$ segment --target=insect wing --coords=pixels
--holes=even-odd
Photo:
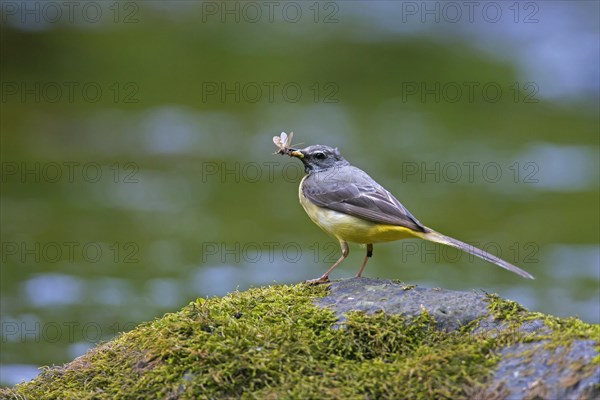
[[[293,132],[290,132],[289,136],[287,135],[286,134],[285,141],[285,145],[286,149],[291,147],[292,143],[293,136]],[[282,140],[283,138],[283,134],[285,133],[282,133]]]

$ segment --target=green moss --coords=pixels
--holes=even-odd
[[[554,350],[560,347],[568,348],[574,340],[583,339],[592,339],[596,341],[598,350],[600,353],[600,325],[586,323],[577,318],[572,317],[566,318],[560,318],[553,316],[535,312],[529,312],[521,305],[513,301],[503,299],[496,295],[488,295],[490,303],[489,307],[492,315],[496,320],[503,321],[507,323],[506,329],[519,334],[516,341],[519,342],[526,342],[529,338],[538,341],[547,341],[545,347],[549,350]],[[535,335],[529,334],[522,328],[527,324],[535,321],[542,323],[545,328],[544,330],[535,332]],[[595,365],[600,365],[600,359],[597,356],[594,360]]]
[[[368,316],[358,312],[349,313],[345,322],[338,322],[333,312],[315,307],[313,300],[326,294],[326,286],[300,285],[276,286],[232,293],[222,298],[199,299],[180,310],[139,327],[99,346],[66,366],[45,369],[37,379],[16,386],[8,392],[26,399],[219,398],[450,398],[467,397],[477,392],[498,361],[498,350],[516,339],[509,331],[501,331],[494,335],[472,335],[473,324],[451,333],[437,331],[435,320],[425,311],[411,322],[400,316],[380,313]],[[534,315],[514,303],[491,297],[489,306],[495,316],[515,324]],[[568,320],[547,320],[550,327],[557,325],[571,337],[598,332],[598,328]]]

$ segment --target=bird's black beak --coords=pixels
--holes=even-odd
[[[305,157],[305,156],[301,151],[296,149],[291,149],[290,147],[288,154],[291,156],[296,157],[301,159]]]

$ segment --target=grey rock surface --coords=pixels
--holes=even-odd
[[[597,387],[600,382],[600,368],[596,368],[591,375],[583,375],[579,373],[582,366],[591,363],[596,353],[596,343],[591,340],[576,340],[569,349],[563,348],[552,350],[544,348],[548,341],[543,341],[531,343],[520,343],[506,348],[501,352],[502,360],[497,366],[493,381],[487,393],[505,393],[508,399],[538,398],[545,399],[600,399],[600,392]]]
[[[408,317],[416,317],[422,313],[424,309],[435,318],[440,330],[453,331],[474,320],[484,317],[489,313],[487,300],[484,293],[455,291],[442,289],[423,288],[392,281],[367,278],[354,278],[332,282],[329,288],[329,295],[318,300],[317,305],[333,309],[341,320],[345,319],[344,314],[350,311],[363,311],[368,314],[380,311],[390,314],[396,314]],[[498,324],[487,327],[491,329],[496,328]]]
[[[600,367],[592,368],[593,373],[581,373],[582,366],[588,366],[598,354],[598,340],[575,340],[569,348],[548,349],[544,336],[551,332],[542,320],[534,319],[525,322],[518,327],[513,327],[515,335],[528,340],[524,343],[518,343],[500,350],[501,359],[496,368],[493,376],[482,393],[484,399],[600,399]],[[341,322],[345,319],[344,314],[353,311],[362,311],[368,314],[379,312],[401,315],[408,318],[417,317],[425,310],[435,318],[438,329],[448,332],[454,331],[475,320],[479,320],[471,332],[475,335],[494,335],[509,328],[508,323],[496,319],[490,314],[488,299],[484,293],[455,291],[433,288],[422,288],[393,281],[367,278],[353,278],[332,282],[329,287],[329,295],[316,301],[318,306],[333,309]]]

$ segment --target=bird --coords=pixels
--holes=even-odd
[[[373,256],[373,243],[387,242],[410,238],[418,238],[456,248],[495,264],[507,270],[529,279],[535,279],[532,275],[514,265],[478,248],[438,232],[422,224],[387,190],[362,170],[352,165],[343,157],[338,149],[324,145],[313,145],[300,149],[289,147],[291,137],[287,138],[282,135],[282,139],[274,140],[279,149],[278,154],[287,154],[300,160],[303,164],[306,175],[302,179],[299,186],[299,199],[302,206],[312,221],[327,233],[339,241],[342,253],[339,259],[319,278],[306,281],[310,283],[328,282],[330,273],[349,256],[348,242],[366,245],[366,255],[356,277],[361,276],[369,259]]]

